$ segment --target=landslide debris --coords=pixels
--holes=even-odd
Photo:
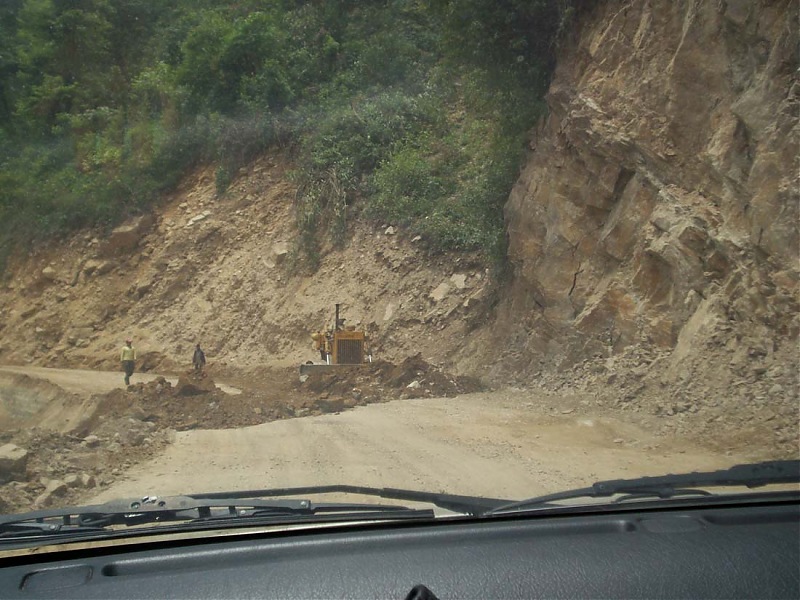
[[[134,465],[155,458],[174,437],[176,430],[242,428],[281,419],[340,412],[357,406],[397,399],[456,395],[482,389],[477,379],[453,376],[416,355],[396,364],[385,361],[318,374],[301,381],[296,367],[279,369],[265,368],[248,377],[242,393],[234,395],[221,391],[207,372],[186,371],[174,386],[164,377],[84,399],[64,393],[53,395],[56,386],[23,376],[14,378],[15,402],[28,382],[31,389],[45,390],[48,395],[37,413],[15,422],[17,426],[0,433],[0,513],[21,512],[43,508],[84,503],[125,474]],[[52,428],[18,426],[24,423],[37,423],[37,417],[45,413]],[[71,415],[71,428],[64,424]]]
[[[22,512],[57,506],[70,506],[91,495],[94,490],[106,487],[124,475],[125,471],[135,464],[153,457],[170,441],[172,432],[168,429],[160,430],[153,423],[130,417],[122,417],[101,423],[95,433],[86,436],[41,429],[19,429],[0,433],[0,454],[4,448],[14,447],[26,455],[25,466],[13,470],[0,467],[0,509],[2,513]]]
[[[596,355],[560,372],[544,370],[535,377],[535,386],[553,396],[580,395],[593,405],[617,413],[638,413],[657,416],[665,433],[682,438],[692,438],[706,446],[725,452],[746,448],[769,450],[771,458],[798,458],[797,424],[800,419],[800,405],[797,400],[800,390],[800,375],[796,368],[796,346],[790,345],[766,344],[756,336],[729,340],[721,333],[709,337],[704,345],[705,355],[688,354],[682,357],[661,349],[641,345],[612,356]],[[671,385],[676,378],[682,385]]]
[[[342,398],[349,402],[364,403],[385,401],[395,399],[433,397],[446,397],[480,391],[484,388],[478,379],[465,376],[453,376],[430,364],[418,354],[407,358],[397,365],[387,361],[380,360],[370,364],[348,367],[335,368],[329,371],[311,372],[299,388],[318,395],[319,399]]]

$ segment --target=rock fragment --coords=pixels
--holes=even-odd
[[[28,457],[28,451],[12,443],[7,443],[0,447],[0,483],[9,481],[24,476],[27,465]]]

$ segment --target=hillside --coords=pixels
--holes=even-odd
[[[439,256],[431,261],[415,239],[391,224],[375,228],[354,219],[352,237],[345,250],[327,252],[315,274],[306,274],[293,263],[296,234],[293,214],[294,188],[285,180],[286,165],[280,157],[265,155],[242,172],[224,198],[217,198],[210,168],[198,171],[150,215],[127,222],[104,240],[87,231],[65,243],[39,249],[11,265],[2,295],[3,335],[0,362],[118,368],[118,348],[127,336],[133,337],[146,369],[167,370],[189,365],[194,344],[201,341],[212,366],[250,372],[267,363],[289,365],[316,359],[309,334],[330,324],[335,303],[340,303],[348,324],[366,327],[374,337],[374,356],[391,360],[421,353],[432,363],[443,363],[456,353],[467,328],[477,326],[485,311],[489,285],[485,268],[465,254]]]
[[[116,369],[120,341],[132,335],[148,369],[180,370],[189,363],[194,342],[203,343],[213,369],[235,376],[257,376],[264,364],[287,366],[314,359],[309,333],[331,321],[334,302],[342,303],[349,324],[366,326],[373,338],[376,357],[396,362],[415,354],[454,373],[478,376],[491,385],[537,387],[553,392],[587,394],[589,403],[664,417],[677,434],[711,435],[795,452],[798,415],[798,156],[797,5],[796,1],[697,3],[686,1],[635,4],[606,0],[585,11],[560,46],[556,71],[548,95],[549,113],[532,135],[528,158],[504,208],[511,277],[492,280],[483,259],[466,252],[429,253],[414,232],[394,222],[367,218],[359,201],[348,207],[346,240],[342,248],[322,236],[319,268],[310,272],[294,251],[302,239],[294,214],[298,196],[291,157],[278,150],[267,151],[237,171],[226,193],[218,197],[214,164],[197,168],[145,216],[130,220],[109,236],[85,230],[63,242],[36,246],[11,261],[0,296],[0,362]]]

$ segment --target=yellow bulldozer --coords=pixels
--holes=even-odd
[[[340,318],[340,304],[335,304],[335,317],[333,326],[324,331],[318,331],[311,334],[314,348],[319,354],[321,363],[308,362],[300,367],[301,376],[315,371],[326,370],[340,366],[359,365],[373,361],[369,345],[369,338],[364,330],[358,330],[354,327],[345,325],[345,319]]]

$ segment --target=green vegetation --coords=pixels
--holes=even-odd
[[[425,238],[432,249],[481,250],[488,256],[502,250],[502,204],[517,174],[527,132],[543,111],[542,97],[553,67],[552,46],[574,7],[571,0],[244,0],[234,1],[188,0],[4,0],[0,12],[0,255],[20,242],[58,235],[82,226],[110,226],[123,217],[143,210],[196,164],[214,164],[217,193],[223,196],[237,170],[259,153],[276,146],[292,151],[297,165],[297,217],[306,254],[313,264],[321,235],[343,244],[347,233],[347,206],[357,205],[370,219],[401,224]]]

